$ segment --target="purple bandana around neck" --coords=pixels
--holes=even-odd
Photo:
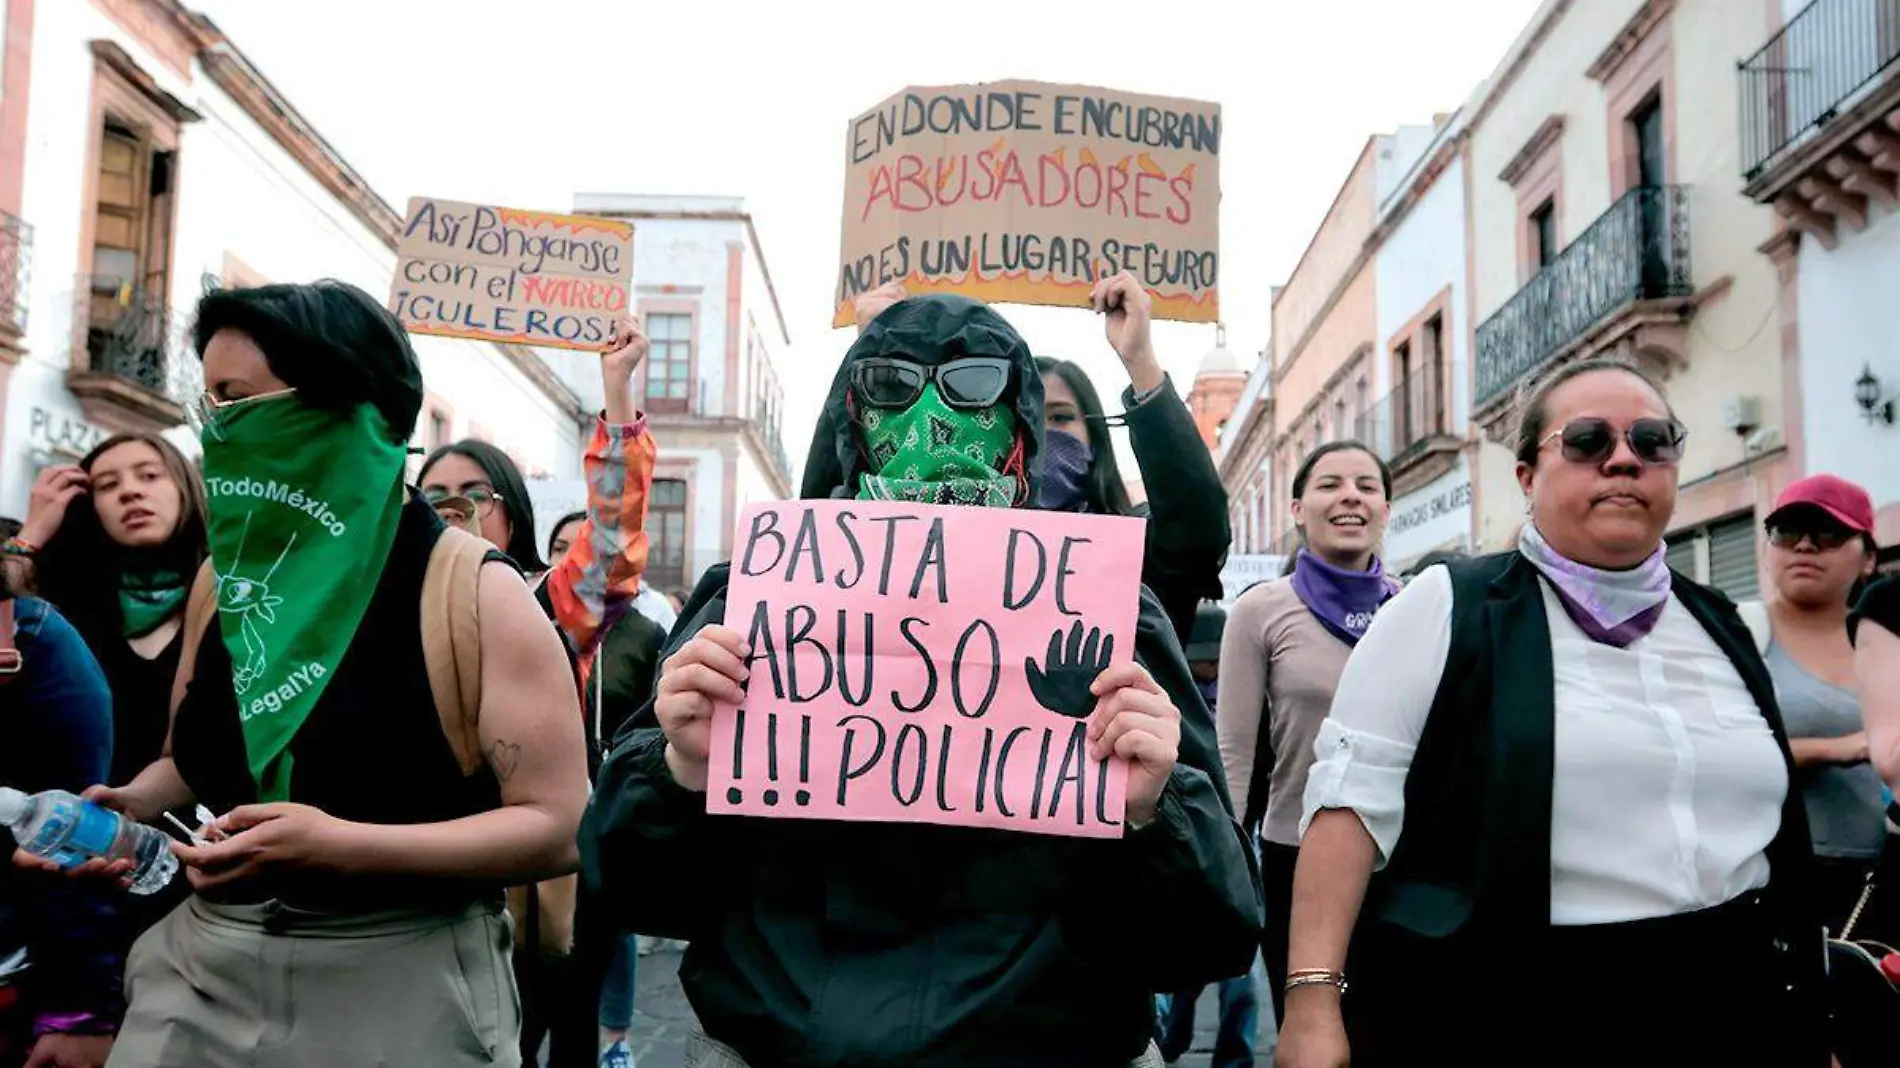
[[[1519,539],[1519,552],[1549,581],[1570,619],[1594,641],[1623,649],[1650,632],[1659,620],[1670,596],[1672,577],[1661,545],[1640,566],[1624,571],[1606,571],[1573,561],[1554,551],[1533,524],[1526,524]]]
[[[1398,591],[1398,584],[1384,575],[1382,564],[1375,556],[1367,571],[1348,570],[1331,565],[1303,547],[1298,554],[1292,582],[1295,593],[1321,623],[1349,646],[1354,646],[1364,634],[1377,610]]]

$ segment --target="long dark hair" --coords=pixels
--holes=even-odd
[[[190,582],[207,556],[206,496],[198,470],[173,444],[155,433],[131,432],[110,436],[81,458],[78,466],[89,474],[100,456],[127,443],[140,443],[152,448],[181,495],[177,524],[164,544],[146,550],[121,546],[107,534],[100,522],[89,492],[70,502],[58,532],[50,538],[35,560],[34,586],[38,594],[56,606],[90,642],[122,639],[123,623],[118,594],[125,571],[173,571]]]
[[[520,471],[509,457],[494,445],[475,439],[465,439],[440,447],[428,456],[416,479],[418,485],[425,484],[430,470],[446,456],[457,455],[472,461],[482,470],[485,478],[501,498],[501,504],[511,529],[510,542],[502,550],[518,565],[529,573],[548,570],[537,544],[532,503]]]
[[[1373,458],[1379,472],[1384,493],[1389,503],[1392,487],[1392,476],[1389,464],[1368,445],[1355,439],[1340,439],[1322,444],[1310,451],[1297,469],[1291,487],[1291,500],[1302,499],[1314,469],[1320,460],[1334,453],[1356,451]],[[1283,575],[1291,575],[1297,566],[1298,553],[1290,553],[1283,568]],[[1306,543],[1305,527],[1296,527],[1301,545]]]
[[[1038,356],[1036,363],[1038,373],[1043,376],[1054,375],[1063,381],[1075,395],[1082,415],[1092,455],[1086,486],[1089,506],[1105,514],[1130,515],[1135,511],[1121,476],[1102,402],[1087,373],[1074,362]]]

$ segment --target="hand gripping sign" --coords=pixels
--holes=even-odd
[[[743,706],[716,710],[712,728],[708,810],[715,813],[854,821],[935,823],[1086,837],[1121,836],[1128,765],[1119,759],[1092,760],[1086,731],[1097,702],[1089,686],[1107,666],[1133,660],[1144,519],[884,502],[812,500],[752,504],[741,514],[725,623],[745,635],[752,651]]]

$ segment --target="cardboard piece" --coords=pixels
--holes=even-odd
[[[1085,837],[1121,836],[1128,770],[1124,760],[1090,760],[1085,732],[1097,702],[1087,690],[1102,669],[1133,660],[1145,519],[869,501],[797,500],[749,505],[741,514],[724,623],[747,637],[752,653],[744,707],[714,710],[707,811],[756,816],[955,825]]]
[[[854,297],[891,281],[902,281],[913,295],[949,291],[988,301],[1087,307],[1094,282],[1103,275],[1131,269],[1153,296],[1155,318],[1207,323],[1218,319],[1220,107],[1215,104],[1048,83],[1010,81],[975,85],[906,89],[852,120],[847,129],[843,237],[833,325],[851,325]]]
[[[633,227],[621,221],[459,203],[431,198],[411,199],[398,246],[398,261],[388,307],[411,332],[548,347],[596,350],[605,347],[614,319],[631,308]]]

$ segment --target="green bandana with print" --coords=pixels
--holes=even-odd
[[[916,402],[902,411],[865,407],[858,421],[872,472],[862,476],[858,499],[1008,508],[1014,503],[1018,486],[1016,478],[1001,471],[1015,444],[1015,414],[1000,404],[976,411],[957,410],[943,403],[933,383],[926,386]]]

